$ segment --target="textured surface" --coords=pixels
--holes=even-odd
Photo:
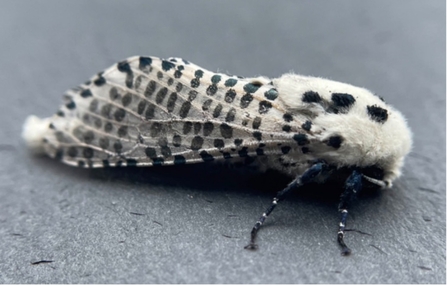
[[[175,2],[68,2],[4,1],[0,13],[0,36],[4,39],[0,54],[2,97],[0,149],[2,156],[0,188],[0,233],[3,242],[0,246],[0,282],[5,283],[366,283],[445,283],[445,3],[441,1],[384,1],[290,2],[228,1],[224,2],[190,1],[180,7]],[[250,228],[276,191],[285,186],[288,179],[274,173],[263,175],[224,166],[203,165],[137,169],[84,170],[66,166],[50,159],[30,156],[20,138],[21,126],[26,115],[49,116],[56,111],[64,91],[83,82],[96,72],[131,55],[181,56],[211,70],[250,76],[263,75],[274,77],[291,70],[298,73],[321,76],[370,88],[405,114],[413,131],[415,143],[401,177],[392,189],[363,195],[353,209],[347,226],[359,231],[347,233],[346,240],[355,253],[349,257],[341,257],[335,238],[338,223],[336,186],[312,187],[294,195],[276,210],[259,234],[259,249],[256,253],[243,250]]]

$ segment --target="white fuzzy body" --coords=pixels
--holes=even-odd
[[[288,74],[272,80],[263,77],[253,78],[242,78],[211,72],[178,58],[164,60],[153,57],[132,57],[95,76],[92,80],[66,93],[66,102],[53,117],[39,121],[34,117],[26,121],[23,136],[33,149],[45,151],[48,155],[59,158],[67,164],[91,167],[126,165],[144,166],[191,163],[207,161],[254,159],[266,168],[274,168],[293,176],[299,175],[312,164],[312,160],[321,159],[338,168],[349,167],[368,168],[373,166],[383,171],[384,176],[376,179],[384,181],[388,185],[399,176],[405,155],[411,150],[411,133],[402,114],[365,89],[342,83],[319,78]]]

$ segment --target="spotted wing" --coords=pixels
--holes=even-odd
[[[293,117],[285,112],[275,101],[278,96],[277,90],[264,78],[244,79],[240,77],[207,71],[185,60],[177,58],[163,59],[152,57],[133,57],[114,65],[77,88],[67,91],[65,96],[66,104],[52,117],[50,126],[52,130],[45,138],[47,153],[54,157],[58,157],[67,164],[94,167],[125,165],[140,165],[144,166],[168,164],[181,164],[239,157],[256,156],[287,153],[293,146],[287,145],[292,141],[301,142],[306,139],[296,135],[299,129]]]

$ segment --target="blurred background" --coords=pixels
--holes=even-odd
[[[445,133],[446,1],[383,0],[379,1],[259,1],[170,1],[4,1],[0,2],[0,85],[2,89],[0,109],[0,231],[1,283],[396,283],[446,283]],[[69,167],[50,159],[30,155],[20,137],[21,127],[26,116],[33,114],[43,117],[52,115],[62,102],[61,96],[65,90],[75,86],[116,62],[134,55],[184,58],[211,71],[218,71],[241,75],[277,77],[286,72],[324,77],[371,89],[406,115],[414,134],[414,147],[406,162],[403,175],[391,189],[362,195],[352,210],[347,226],[358,231],[347,232],[346,241],[354,253],[349,257],[342,257],[336,241],[338,189],[333,185],[313,186],[292,196],[277,209],[259,233],[259,249],[256,253],[244,250],[251,228],[274,194],[288,183],[289,179],[270,171],[265,175],[223,166],[201,165],[162,168],[87,170]]]

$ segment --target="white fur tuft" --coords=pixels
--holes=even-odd
[[[33,153],[40,154],[44,154],[43,141],[44,137],[47,131],[49,130],[50,118],[41,119],[33,115],[28,116],[23,125],[22,133],[22,137],[26,142],[28,146]]]

